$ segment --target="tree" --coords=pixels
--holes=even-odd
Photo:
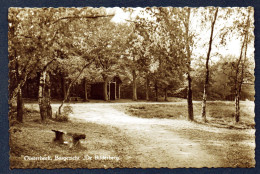
[[[48,66],[52,63],[55,58],[51,57],[52,55],[52,46],[58,30],[58,28],[54,28],[50,26],[50,21],[53,14],[52,9],[19,9],[15,8],[10,10],[10,16],[15,12],[19,11],[19,15],[16,15],[16,20],[19,20],[19,22],[16,29],[15,36],[10,42],[14,41],[16,39],[22,41],[21,45],[15,44],[15,47],[10,47],[10,52],[11,52],[17,49],[14,49],[20,46],[21,53],[19,51],[20,61],[26,62],[26,64],[22,64],[20,63],[20,67],[25,70],[19,81],[16,86],[11,95],[11,97],[15,97],[17,94],[17,91],[20,91],[23,86],[28,78],[38,71],[41,75],[41,81],[39,89],[40,95],[39,103],[41,112],[41,117],[43,121],[47,115],[49,118],[51,113],[47,108],[52,107],[48,104],[49,100],[49,92],[48,85],[45,85],[46,80],[48,80],[48,74],[44,71],[46,71]],[[29,54],[23,54],[27,52],[24,50],[28,50]],[[11,26],[14,22],[10,22],[9,25]],[[42,109],[46,109],[44,113]],[[31,55],[31,58],[26,57]],[[46,86],[46,89],[41,88]],[[41,104],[46,103],[44,106]],[[21,92],[18,92],[19,96]]]
[[[114,76],[120,72],[121,65],[121,61],[120,61],[123,49],[122,48],[126,43],[126,36],[128,31],[125,26],[119,25],[117,25],[113,23],[109,20],[105,20],[105,21],[101,19],[96,25],[99,25],[98,29],[95,29],[94,34],[92,40],[97,50],[96,52],[96,56],[97,58],[95,64],[98,72],[99,70],[101,74],[104,82],[104,86],[103,90],[104,100],[107,101],[108,99],[108,95],[110,95],[107,91],[107,85],[110,77]]]
[[[190,10],[188,7],[188,14],[187,21],[188,21],[186,25],[185,24],[186,34],[186,38],[187,42],[186,43],[187,59],[187,64],[188,68],[187,73],[188,86],[187,95],[188,111],[188,119],[192,121],[194,120],[193,111],[192,94],[192,81],[190,73],[191,71],[191,60],[190,41],[189,30]]]
[[[237,62],[238,60],[237,55],[226,55],[228,56],[223,56],[220,60],[211,65],[211,71],[212,71],[209,84],[210,84],[209,91],[209,98],[213,99],[214,100],[227,100],[231,101],[235,100],[235,90],[236,68]],[[254,93],[252,89],[252,87],[254,84],[254,63],[252,59],[250,59],[251,57],[248,53],[248,57],[245,63],[243,58],[244,66],[244,71],[243,75],[244,79],[242,85],[244,86],[241,90],[241,95],[240,99],[243,100],[247,99],[249,100],[253,100],[254,98]],[[242,68],[242,66],[240,66],[240,72]]]
[[[190,48],[192,43],[192,36],[189,25],[190,21],[190,17],[191,9],[189,8],[185,8],[187,9],[183,11],[186,12],[187,10],[187,16],[186,14],[183,20],[182,19],[185,30],[185,38],[186,42],[185,46],[187,61],[187,78],[188,84],[187,95],[188,113],[188,120],[193,121],[194,119],[193,111],[192,94],[192,86],[191,69],[191,55],[192,53]]]
[[[8,32],[9,58],[10,62],[8,67],[14,71],[10,71],[9,76],[13,81],[14,82],[9,85],[9,91],[10,91],[14,90],[15,86],[18,86],[18,84],[21,78],[21,72],[18,60],[19,60],[17,53],[17,51],[20,51],[19,47],[19,40],[17,39],[15,39],[15,35],[18,25],[20,21],[19,21],[16,16],[20,13],[18,11],[14,11],[11,9],[10,8],[8,17],[9,25],[9,29],[8,27],[9,32]],[[18,88],[16,100],[17,105],[16,112],[17,110],[16,120],[20,122],[24,121],[23,120],[23,105],[22,94],[21,87],[19,90]],[[11,101],[12,97],[10,94],[10,99]],[[11,108],[12,106],[12,102],[10,102]]]
[[[9,16],[10,38],[10,58],[16,50],[20,50],[13,62],[9,63],[12,68],[18,62],[19,67],[18,68],[17,75],[22,69],[24,73],[20,76],[15,85],[13,85],[13,91],[10,98],[14,98],[18,93],[20,96],[20,92],[28,77],[40,73],[39,102],[41,117],[43,121],[47,118],[51,118],[50,91],[49,74],[51,70],[50,67],[57,59],[57,52],[58,50],[62,51],[65,47],[56,41],[60,40],[64,40],[67,44],[66,40],[70,40],[70,43],[74,43],[70,39],[68,33],[64,34],[67,31],[73,26],[69,25],[72,21],[82,19],[95,19],[101,17],[113,16],[113,14],[107,14],[103,11],[90,8],[78,9],[67,9],[63,8],[55,9],[51,8],[33,9],[19,9],[15,8],[10,10]],[[64,54],[71,55],[76,54],[74,49],[72,53],[68,48]],[[19,45],[16,41],[20,41],[22,43]],[[16,15],[18,11],[20,15]],[[27,58],[31,55],[31,59]],[[14,23],[16,19],[17,23]],[[21,97],[17,98],[21,100]],[[71,45],[69,44],[66,48]]]
[[[202,117],[205,123],[207,121],[206,118],[206,104],[208,91],[209,77],[209,63],[210,55],[212,47],[212,42],[213,38],[214,28],[217,17],[218,12],[218,8],[216,8],[214,15],[214,17],[212,21],[211,22],[211,28],[209,44],[208,44],[209,46],[207,54],[206,63],[205,68],[206,66],[206,71],[204,87],[203,97],[202,106]]]
[[[248,9],[248,13],[246,23],[241,27],[243,27],[242,31],[244,32],[241,34],[243,38],[242,44],[239,57],[236,64],[235,71],[235,121],[238,122],[239,122],[240,118],[240,97],[241,93],[242,85],[244,81],[244,76],[245,66],[247,59],[247,53],[248,45],[252,39],[253,38],[249,39],[250,35],[250,17],[251,10],[250,6]]]
[[[142,49],[141,46],[142,40],[144,39],[140,34],[138,29],[141,27],[139,23],[135,21],[131,21],[133,25],[132,26],[132,31],[128,38],[129,43],[126,55],[132,60],[128,61],[129,65],[130,65],[130,69],[132,76],[132,98],[135,102],[137,99],[137,66],[138,66],[137,62],[138,60],[141,56]]]
[[[19,112],[17,112],[18,120],[22,121],[22,110],[20,105],[22,104],[22,88],[26,82],[27,79],[35,73],[37,69],[40,69],[39,64],[41,63],[40,54],[42,47],[40,46],[42,42],[41,41],[41,37],[36,26],[36,30],[33,26],[34,24],[38,25],[40,23],[40,19],[38,22],[37,14],[34,13],[34,10],[28,9],[24,9],[10,8],[8,17],[9,23],[9,59],[11,60],[9,65],[11,73],[13,69],[16,74],[16,80],[10,85],[12,90],[10,90],[10,101],[17,97],[18,101],[17,101]],[[51,44],[54,38],[50,38]],[[31,17],[35,14],[35,18]]]
[[[148,66],[150,58],[149,51],[150,43],[149,37],[150,33],[149,29],[151,29],[150,21],[149,21],[142,17],[138,16],[132,19],[127,19],[128,24],[131,26],[131,30],[129,34],[128,34],[126,51],[124,55],[125,56],[129,59],[125,63],[129,65],[132,76],[132,98],[135,102],[138,99],[137,94],[137,76],[141,73],[147,70],[148,70]],[[149,92],[148,94],[149,88],[149,73],[146,73],[146,99],[149,100]],[[126,11],[130,12],[131,15],[134,11],[133,9],[132,9],[126,9]],[[141,10],[140,14],[144,14],[146,10]]]
[[[85,89],[87,80],[83,76],[87,74],[91,76],[90,81],[98,77],[97,74],[101,74],[104,81],[104,100],[107,100],[107,87],[108,77],[111,72],[114,66],[117,62],[119,51],[118,47],[121,43],[118,36],[114,33],[119,31],[113,24],[109,22],[110,18],[110,15],[105,15],[101,17],[96,17],[95,20],[89,21],[90,20],[84,21],[78,19],[76,22],[75,19],[71,25],[76,27],[71,27],[69,33],[73,33],[72,37],[74,38],[73,44],[69,44],[70,40],[65,45],[70,45],[68,49],[73,50],[73,58],[68,59],[70,64],[71,64],[71,60],[75,60],[75,56],[77,61],[78,62],[84,62],[82,63],[77,63],[74,68],[77,69],[73,74],[71,71],[71,65],[69,70],[68,69],[69,74],[72,74],[70,78],[72,80],[68,86],[67,91],[65,97],[60,106],[58,110],[58,114],[61,114],[61,108],[68,97],[70,93],[70,90],[73,85],[80,77],[85,79]],[[95,72],[92,72],[91,68],[94,69],[96,68]],[[87,99],[87,94],[85,94],[85,98]],[[98,28],[95,26],[101,26]],[[64,40],[62,40],[63,44],[64,44]],[[67,32],[66,36],[69,35]],[[73,75],[78,74],[75,76]]]
[[[145,50],[143,55],[147,55],[147,59],[143,58],[139,60],[144,60],[149,59],[148,64],[144,67],[141,68],[148,72],[150,78],[153,82],[155,90],[155,99],[158,100],[160,90],[163,90],[164,100],[167,101],[168,92],[178,88],[180,83],[182,79],[185,59],[183,59],[184,52],[183,49],[184,42],[183,41],[183,34],[178,17],[176,17],[180,10],[176,8],[146,8],[145,11],[150,17],[150,20],[145,20],[142,25],[146,32],[142,31],[143,35],[147,44],[143,43],[140,45],[144,46],[143,50]],[[146,37],[143,33],[147,33],[149,37]]]

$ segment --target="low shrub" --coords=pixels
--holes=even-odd
[[[36,109],[32,107],[28,108],[24,108],[24,112],[31,113],[38,113],[40,112]]]
[[[60,114],[56,114],[56,116],[55,120],[59,122],[67,122],[68,120],[68,116]]]
[[[73,111],[72,107],[68,105],[69,106],[64,106],[62,111],[61,114],[56,113],[56,117],[55,120],[61,122],[67,122],[69,119],[69,114],[73,113]]]

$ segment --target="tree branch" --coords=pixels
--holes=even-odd
[[[58,109],[58,113],[60,116],[61,112],[61,109],[63,105],[69,96],[70,94],[70,90],[72,86],[77,80],[85,69],[86,68],[93,62],[93,58],[91,62],[90,60],[90,62],[85,64],[82,68],[79,73],[74,80],[71,81],[69,85],[64,99]]]
[[[114,16],[114,14],[112,15],[104,15],[90,16],[69,16],[60,18],[50,24],[54,24],[60,21],[70,19],[80,19],[84,18],[89,19],[101,18],[105,18],[109,17]]]

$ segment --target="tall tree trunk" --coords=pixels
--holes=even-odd
[[[45,87],[46,97],[47,113],[47,118],[52,118],[52,114],[51,99],[51,90],[50,75],[48,74],[46,74],[46,85]]]
[[[191,87],[192,80],[190,76],[190,72],[188,72],[188,78],[187,76],[188,80],[188,86],[187,95],[188,111],[188,120],[193,121],[194,119],[193,110],[193,106],[192,99],[193,101],[192,96],[192,85]],[[190,71],[189,69],[188,71]]]
[[[164,101],[168,101],[167,90],[167,86],[164,90],[164,94],[165,92],[164,96],[164,98],[165,96]]]
[[[218,8],[217,8],[215,12],[214,18],[211,26],[211,33],[210,37],[208,53],[207,52],[206,67],[206,74],[204,86],[203,100],[202,103],[202,117],[205,123],[207,121],[206,118],[206,104],[208,91],[209,79],[209,60],[212,47],[212,43],[214,30],[214,26],[217,18]]]
[[[136,71],[134,70],[132,71],[133,79],[133,100],[136,101],[137,99],[137,93],[136,80]]]
[[[19,122],[23,122],[23,108],[24,108],[22,96],[22,91],[20,88],[17,95],[17,121]]]
[[[240,120],[240,98],[242,87],[242,86],[244,79],[244,71],[246,59],[247,52],[248,36],[248,29],[250,25],[250,19],[249,21],[250,13],[250,9],[249,7],[249,12],[248,14],[246,30],[244,34],[244,40],[241,48],[240,55],[236,68],[235,88],[235,120],[237,124]],[[240,81],[239,78],[239,67],[241,63],[243,55],[243,49],[244,51],[244,60],[242,63],[240,78]]]
[[[108,80],[108,76],[106,75],[103,76],[104,82],[103,90],[104,100],[107,101],[108,101],[108,94],[107,90]]]
[[[42,73],[41,71],[40,79],[39,88],[39,92],[38,99],[40,110],[41,120],[44,121],[46,120],[47,116],[47,111],[46,96],[45,90],[46,82],[46,72],[45,69]]]
[[[84,78],[84,83],[85,97],[85,101],[89,101],[88,98],[88,93],[87,90],[88,92],[87,87],[87,80],[88,79]]]
[[[52,110],[50,102],[50,78],[45,69],[42,73],[41,71],[39,87],[39,92],[38,99],[40,110],[41,120],[44,121],[48,118],[51,118],[52,116]]]
[[[238,122],[239,122],[240,118],[240,92],[239,87],[240,89],[239,80],[239,68],[242,58],[243,51],[245,44],[245,39],[246,41],[245,37],[246,37],[245,35],[244,39],[241,49],[240,56],[237,63],[236,68],[235,84],[235,121]],[[242,74],[241,75],[242,77]]]
[[[17,97],[17,106],[16,110],[17,110],[16,120],[19,122],[23,122],[23,110],[24,108],[22,96],[22,88],[21,86],[18,90]],[[17,59],[16,62],[16,78],[18,84],[20,80],[19,65]],[[16,50],[15,52],[15,59],[16,57]]]
[[[242,68],[241,72],[240,81],[238,84],[238,91],[236,99],[237,100],[236,105],[236,111],[235,115],[236,119],[235,118],[236,122],[239,122],[240,118],[240,102],[241,94],[242,86],[244,79],[244,71],[246,59],[247,51],[247,45],[248,35],[247,33],[245,47],[244,60],[242,64]]]
[[[193,110],[192,87],[192,81],[190,73],[191,71],[191,59],[190,42],[189,30],[190,14],[190,8],[188,8],[188,14],[187,23],[185,23],[186,33],[186,42],[187,58],[187,76],[188,83],[187,96],[188,112],[188,120],[193,121],[194,119]]]
[[[240,96],[237,92],[235,98],[235,121],[238,122],[240,121]]]
[[[146,75],[146,101],[149,101],[149,89],[150,91],[149,87],[150,81],[148,75]]]
[[[158,101],[158,91],[157,80],[155,83],[155,100]]]

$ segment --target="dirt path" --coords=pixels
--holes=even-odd
[[[221,167],[221,160],[203,150],[198,142],[195,142],[180,136],[178,132],[179,131],[184,128],[188,128],[193,125],[187,121],[164,119],[148,119],[133,117],[128,115],[113,108],[113,104],[104,104],[96,103],[94,104],[83,104],[85,105],[77,104],[73,105],[74,112],[71,116],[71,120],[77,120],[117,127],[126,134],[128,139],[134,147],[134,152],[129,152],[129,158],[134,158],[138,161],[139,167],[167,167],[171,168],[184,167]]]

